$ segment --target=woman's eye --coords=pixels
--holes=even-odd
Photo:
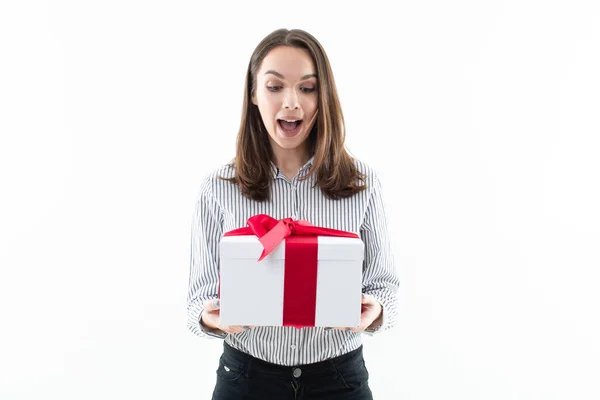
[[[301,91],[304,93],[311,93],[315,91],[317,89],[315,88],[301,88]],[[282,86],[267,86],[267,89],[271,91],[277,91],[282,88],[280,87]]]

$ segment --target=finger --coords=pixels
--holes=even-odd
[[[220,307],[220,300],[218,299],[212,299],[205,301],[203,305],[204,309],[208,311],[214,311],[219,309]]]
[[[201,322],[206,325],[214,328],[218,326],[219,320],[219,315],[213,312],[209,312],[205,310],[203,311],[201,315]]]
[[[228,328],[232,330],[235,333],[241,333],[250,330],[250,327],[248,326],[228,326]]]
[[[345,331],[352,329],[349,327],[333,327],[330,329],[335,329]]]
[[[225,326],[219,325],[219,329],[228,333],[232,334],[241,333],[245,331],[242,326]]]
[[[364,330],[372,324],[376,317],[375,312],[369,310],[362,313],[360,323],[358,327],[350,328],[354,332],[359,332]]]
[[[371,304],[375,302],[376,301],[374,297],[372,295],[363,293],[362,295],[361,302],[363,304]]]
[[[351,328],[351,331],[354,332],[360,332],[365,330],[372,322],[370,319],[363,319],[358,327]]]
[[[245,326],[240,326],[238,327],[242,328],[242,332],[246,331],[246,332],[250,330],[250,329],[254,327],[255,326],[249,326],[243,325]]]
[[[357,327],[352,328],[353,333],[354,332],[359,332],[364,330],[370,326],[375,320],[377,316],[375,312],[373,310],[369,310],[365,312],[364,311],[361,317],[360,325]]]
[[[365,330],[370,324],[362,323],[357,327],[351,328],[351,331],[354,332],[360,332]]]
[[[341,330],[345,330],[350,328],[342,327],[338,327],[324,326],[323,329],[328,332],[334,330],[334,329]]]

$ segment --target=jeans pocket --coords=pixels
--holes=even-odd
[[[244,368],[242,365],[226,360],[221,356],[219,360],[219,366],[216,372],[218,379],[226,381],[234,381],[240,378],[244,372]]]
[[[369,374],[364,362],[364,360],[360,360],[360,361],[352,365],[344,366],[336,365],[337,374],[346,388],[354,390],[368,384]]]

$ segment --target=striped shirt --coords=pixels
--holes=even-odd
[[[364,294],[370,294],[381,303],[383,311],[383,324],[374,332],[381,332],[395,325],[397,313],[397,293],[399,282],[396,272],[389,238],[380,181],[372,168],[355,158],[355,164],[360,172],[366,174],[366,189],[348,198],[335,200],[327,198],[315,184],[314,175],[303,181],[297,179],[306,175],[314,159],[314,155],[290,181],[273,163],[273,180],[270,186],[270,200],[263,202],[254,201],[242,195],[237,185],[221,180],[216,177],[234,177],[234,168],[225,164],[209,173],[201,183],[192,219],[191,232],[190,272],[187,302],[188,328],[199,337],[211,337],[216,336],[203,330],[200,321],[204,301],[218,298],[219,244],[224,232],[246,226],[248,218],[257,214],[267,214],[276,219],[291,217],[295,219],[307,220],[314,225],[358,233],[365,245],[362,286]],[[289,366],[314,363],[345,354],[359,347],[362,343],[362,333],[334,329],[325,331],[322,327],[301,328],[277,326],[256,326],[242,333],[220,335],[229,345],[252,356],[276,364]]]

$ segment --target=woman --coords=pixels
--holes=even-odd
[[[202,181],[192,225],[191,261],[188,300],[188,328],[199,336],[224,338],[224,350],[219,362],[213,399],[372,399],[367,372],[362,354],[362,333],[380,332],[393,326],[396,318],[396,295],[399,283],[395,271],[388,235],[380,182],[373,170],[361,161],[351,158],[344,147],[344,121],[329,61],[320,43],[306,31],[279,29],[264,38],[253,53],[247,71],[244,103],[235,160],[215,170]],[[289,217],[310,221],[313,225],[359,233],[365,247],[361,325],[356,328],[305,328],[262,326],[253,327],[223,326],[219,323],[218,274],[219,263],[218,246],[223,233],[246,225],[247,218],[257,214],[267,214],[277,219]]]

